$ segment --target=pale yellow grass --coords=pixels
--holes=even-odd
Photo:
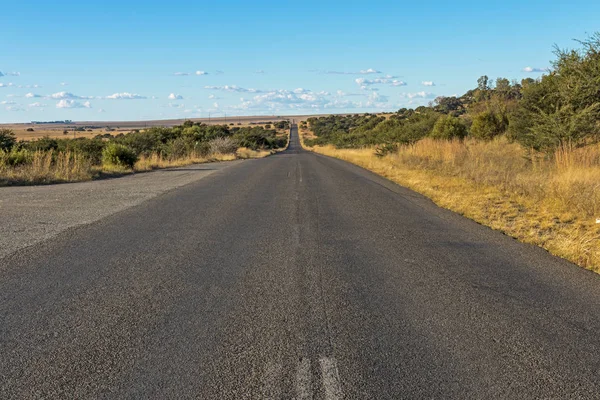
[[[68,182],[93,179],[94,171],[88,160],[75,153],[67,152],[62,152],[54,154],[51,150],[47,152],[38,152],[34,153],[31,163],[15,167],[4,165],[0,165],[0,184],[16,183],[39,184],[55,182]]]
[[[472,140],[447,142],[425,139],[414,145],[402,147],[397,152],[381,157],[376,157],[373,149],[336,149],[332,146],[314,147],[314,151],[354,163],[425,195],[441,206],[457,212],[527,243],[538,245],[557,255],[588,269],[600,272],[600,225],[595,222],[600,216],[600,148],[595,146],[579,149],[561,148],[551,160],[538,155],[530,156],[523,148],[504,139],[488,142]]]

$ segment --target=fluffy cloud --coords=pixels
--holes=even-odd
[[[20,72],[0,72],[0,77],[5,76],[10,76],[19,77],[21,75]]]
[[[250,88],[250,89],[239,87],[235,85],[227,85],[223,86],[205,86],[204,89],[215,90],[243,93],[263,93],[263,91],[255,89]]]
[[[38,98],[42,97],[41,95],[32,93],[28,93],[23,97],[28,98]]]
[[[13,101],[5,101],[7,100],[0,102],[1,105],[16,105],[17,103]]]
[[[179,95],[180,94],[171,93],[168,97],[168,99],[173,100],[179,100],[183,99],[183,96]]]
[[[195,72],[195,75],[200,76],[204,75],[208,75],[208,72],[202,71],[203,70],[199,70]]]
[[[424,86],[430,86],[428,87],[436,86],[434,82],[430,81],[424,81],[420,83]]]
[[[410,100],[417,99],[431,99],[436,97],[435,94],[423,91],[419,91],[421,92],[411,93],[404,93],[403,92],[402,97],[406,97],[410,99]]]
[[[64,82],[61,82],[60,85],[63,86],[68,86],[68,83]]]
[[[29,103],[28,107],[35,108],[47,107],[46,106],[46,104],[43,104],[39,102],[35,102],[30,104]]]
[[[190,74],[186,72],[176,72],[172,75],[177,76],[189,76]]]
[[[62,91],[62,92],[55,93],[49,96],[49,98],[56,99],[76,100],[81,99],[89,99],[92,97],[80,96],[79,96],[69,92]]]
[[[370,79],[362,78],[358,78],[354,80],[362,89],[366,89],[368,86],[382,84],[394,86],[405,86],[408,85],[404,82],[396,79],[384,78],[378,78]]]
[[[17,105],[11,105],[4,108],[8,111],[18,112],[19,111],[25,111],[21,106]]]
[[[107,96],[106,95],[106,99],[125,99],[129,100],[142,99],[146,99],[146,97],[138,94],[134,94],[126,92],[122,92],[124,93],[114,93],[113,95]]]
[[[528,66],[522,69],[523,72],[531,73],[538,72],[536,73],[543,72],[547,72],[547,69],[543,68],[537,68]]]
[[[92,107],[89,101],[82,103],[75,101],[76,100],[62,99],[64,100],[60,100],[56,105],[56,108],[92,108]]]
[[[100,108],[99,110],[98,108],[98,113],[105,113],[106,111],[104,109]]]
[[[0,87],[11,87],[15,85],[12,83],[0,83]]]
[[[209,99],[217,100],[221,98],[213,94],[212,94],[208,96],[208,100]]]

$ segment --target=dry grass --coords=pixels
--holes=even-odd
[[[457,212],[525,242],[541,246],[556,255],[600,273],[600,224],[596,224],[596,218],[600,217],[600,147],[594,146],[578,149],[565,147],[559,150],[553,158],[549,159],[539,155],[530,156],[520,145],[510,143],[503,139],[491,142],[483,142],[474,140],[460,141],[438,141],[426,139],[414,145],[400,148],[398,152],[380,158],[375,156],[373,149],[340,150],[330,146],[314,147],[314,151],[346,160],[366,168],[429,197],[439,205]]]
[[[46,152],[35,152],[30,163],[14,167],[3,164],[0,164],[0,184],[40,184],[56,182],[67,182],[93,179],[95,172],[88,160],[74,153],[68,152],[55,153],[51,151]]]

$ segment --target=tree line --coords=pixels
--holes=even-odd
[[[529,149],[550,154],[560,147],[566,145],[576,147],[597,143],[600,138],[600,33],[596,33],[585,40],[579,42],[579,49],[564,50],[554,46],[555,59],[547,73],[538,79],[527,78],[519,82],[500,77],[493,81],[487,76],[479,77],[477,86],[459,97],[439,97],[427,106],[399,110],[388,118],[372,114],[310,118],[308,122],[316,138],[307,141],[308,145],[332,144],[341,148],[346,148],[378,145],[391,149],[400,144],[411,144],[427,136],[439,139],[461,139],[467,137],[488,140],[503,135]]]

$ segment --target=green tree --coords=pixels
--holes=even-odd
[[[5,151],[9,150],[16,144],[16,140],[14,132],[10,129],[5,128],[1,128],[0,131],[0,150],[5,150]]]
[[[471,135],[480,139],[489,140],[505,132],[508,126],[508,121],[505,117],[490,110],[487,110],[475,115],[470,130]]]
[[[530,82],[523,86],[523,98],[517,111],[511,119],[511,136],[525,146],[531,148],[549,153],[553,152],[557,147],[566,144],[581,146],[600,141],[600,32],[581,42],[582,50],[562,50],[556,47],[555,52],[557,59],[553,63],[553,70],[536,82]]]
[[[441,115],[437,120],[430,135],[432,137],[436,139],[445,139],[447,140],[457,138],[461,139],[465,137],[467,133],[466,127],[459,118],[453,116],[447,115]]]

